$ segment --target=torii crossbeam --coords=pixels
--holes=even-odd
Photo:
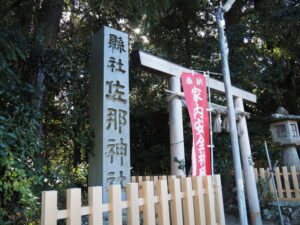
[[[139,50],[135,50],[137,51],[133,51],[132,56],[134,67],[141,70],[145,71],[167,78],[177,77],[180,78],[180,75],[184,72],[192,72],[192,70],[171,62],[161,58]],[[241,98],[246,101],[252,103],[256,103],[257,100],[256,95],[242,89],[236,87],[232,87],[233,96]],[[225,94],[225,88],[223,82],[209,77],[209,82],[208,82],[210,89],[218,93]]]

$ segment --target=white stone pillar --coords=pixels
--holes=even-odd
[[[244,179],[246,183],[246,190],[248,203],[249,207],[251,224],[254,225],[262,225],[262,223],[259,202],[257,188],[255,178],[252,156],[247,126],[245,115],[239,119],[238,124],[238,129],[240,129],[239,136],[239,142],[242,161],[244,174]],[[237,110],[244,112],[244,107],[242,98],[235,98],[235,106]]]
[[[181,100],[174,96],[169,102],[169,119],[170,139],[171,171],[171,175],[185,175],[185,163],[184,142],[183,128],[182,113],[182,105]],[[181,93],[180,77],[175,76],[170,78],[169,79],[169,87],[170,91],[177,93]]]

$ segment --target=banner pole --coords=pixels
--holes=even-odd
[[[248,225],[247,213],[245,199],[243,179],[242,169],[241,165],[240,152],[239,148],[237,130],[236,121],[234,107],[231,84],[230,74],[227,53],[228,55],[228,47],[226,43],[225,38],[224,26],[225,22],[223,16],[223,11],[221,7],[220,7],[215,10],[215,14],[217,22],[218,30],[219,43],[221,55],[222,67],[224,83],[225,87],[227,104],[228,110],[228,116],[230,128],[230,134],[232,149],[235,177],[237,192],[237,197],[239,209],[239,217],[241,225]]]
[[[211,96],[211,92],[209,80],[210,80],[209,71],[203,74],[205,75],[207,80],[208,94],[208,98],[209,104],[208,102],[209,112],[209,124],[210,130],[209,128],[210,136],[210,147],[209,145],[211,152],[211,167],[212,183],[214,184],[214,151],[213,133],[212,128],[212,119]]]

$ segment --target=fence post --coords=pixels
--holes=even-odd
[[[291,198],[291,191],[290,187],[289,178],[288,174],[287,167],[282,167],[284,181],[286,194],[287,196],[287,198]]]
[[[157,176],[153,176],[153,182],[156,183],[159,179],[159,177]]]
[[[156,191],[159,197],[159,201],[157,209],[158,213],[158,224],[161,225],[170,225],[169,205],[168,198],[168,191],[167,180],[161,180],[156,183]]]
[[[122,216],[121,197],[121,186],[119,185],[110,185],[109,188],[109,203],[110,207],[109,216],[109,224],[116,225],[122,225]]]
[[[220,175],[214,175],[215,193],[215,200],[216,216],[216,220],[217,224],[221,225],[225,225],[225,217],[223,201],[222,188]]]
[[[144,199],[143,214],[144,212],[144,224],[147,225],[154,225],[156,224],[155,219],[155,212],[154,197],[154,193],[153,182],[149,181],[144,181],[142,184],[142,196]]]
[[[183,204],[184,220],[184,224],[187,225],[195,225],[194,209],[193,204],[192,188],[191,179],[190,177],[186,178],[181,178],[182,191],[184,192]]]
[[[275,174],[277,186],[278,196],[279,194],[279,199],[280,199],[284,198],[283,194],[282,185],[280,173],[280,171],[279,167],[276,167],[275,170]]]
[[[266,178],[265,179],[266,174],[265,173],[265,169],[264,168],[260,168],[259,170],[260,176],[262,181],[265,182]]]
[[[165,175],[161,175],[163,176],[159,176],[159,180],[167,180],[167,176]]]
[[[103,223],[102,203],[102,187],[89,187],[88,190],[88,202],[90,209],[89,221],[89,225],[102,225]]]
[[[271,194],[274,195],[275,193],[272,181],[273,180],[269,178],[272,178],[272,174],[271,176],[272,170],[271,172],[269,167],[267,170],[267,176],[269,180],[269,189]],[[271,170],[273,169],[272,167]],[[267,179],[266,181],[268,181]],[[265,185],[267,185],[266,183]]]
[[[171,217],[172,225],[183,225],[182,208],[181,194],[180,181],[179,179],[171,179],[173,180],[169,180],[169,190],[172,196],[172,199],[170,203],[171,211]]]
[[[136,176],[131,176],[131,183],[137,183],[137,181]]]
[[[138,184],[136,183],[130,183],[126,185],[126,190],[127,198],[129,205],[127,211],[127,220],[128,220],[127,224],[130,225],[139,225],[140,223],[139,205],[138,188]]]
[[[57,191],[43,191],[42,194],[42,210],[41,221],[41,225],[56,225],[57,223]]]
[[[193,188],[195,191],[194,205],[195,209],[195,221],[197,225],[206,225],[205,211],[204,202],[204,193],[202,181],[202,176],[197,176],[192,178],[192,182]]]
[[[67,189],[67,210],[68,212],[67,225],[81,225],[81,189],[77,188]]]
[[[258,183],[258,173],[257,168],[254,168],[254,172],[255,176],[256,184]]]
[[[294,166],[291,167],[291,172],[293,183],[294,190],[295,192],[295,196],[299,201],[300,199],[300,192],[299,188],[298,177],[300,177],[300,176],[297,176],[296,167]]]
[[[216,219],[215,213],[214,200],[212,183],[211,178],[211,176],[203,176],[203,186],[206,192],[205,197],[205,205],[206,205],[205,209],[206,215],[206,220],[208,225],[214,225],[216,224],[215,217]]]

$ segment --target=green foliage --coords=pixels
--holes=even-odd
[[[168,153],[167,155],[168,150],[169,134],[168,125],[167,100],[164,91],[165,85],[153,85],[160,80],[152,76],[139,74],[139,76],[132,76],[130,80],[131,84],[131,127],[130,125],[131,133],[131,153],[132,173],[137,175],[142,174],[169,174],[169,163],[170,161]],[[148,159],[159,159],[154,167],[153,165],[153,161]],[[158,124],[155,126],[152,124]],[[159,141],[153,141],[155,140],[161,140]]]
[[[28,221],[28,218],[34,218],[38,215],[37,190],[38,185],[41,185],[43,177],[41,171],[41,162],[34,160],[42,147],[42,143],[36,136],[36,132],[40,115],[35,112],[28,101],[35,93],[34,88],[28,83],[20,81],[19,67],[25,63],[25,56],[28,52],[28,47],[24,38],[14,31],[1,30],[0,34],[1,63],[0,94],[1,107],[0,116],[0,175],[0,223],[4,224],[9,221]]]
[[[185,173],[185,160],[184,159],[180,160],[176,157],[174,157],[173,161],[176,163],[178,163],[178,169],[183,170]]]

